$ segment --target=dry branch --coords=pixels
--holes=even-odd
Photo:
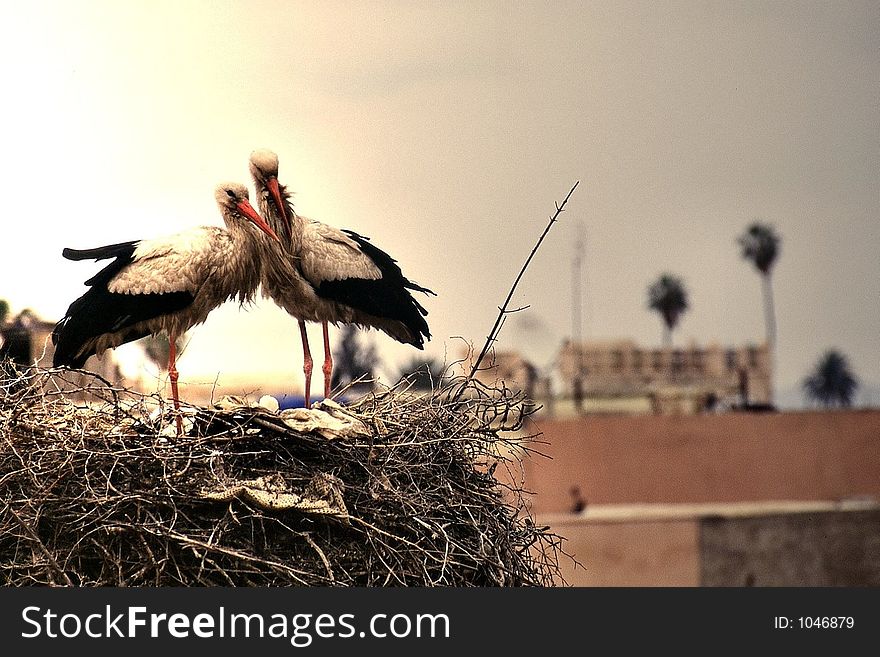
[[[555,203],[555,211],[520,270],[504,302],[499,308],[499,313],[494,324],[480,353],[474,362],[469,373],[464,379],[461,386],[454,395],[454,399],[459,399],[475,376],[478,371],[483,360],[495,342],[507,315],[511,313],[523,310],[529,306],[512,310],[508,308],[516,289],[525,272],[549,231],[557,220],[579,183],[576,181],[561,203]]]

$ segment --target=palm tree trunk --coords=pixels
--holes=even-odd
[[[775,312],[771,280],[769,272],[762,276],[763,288],[766,338],[768,353],[769,380],[768,401],[773,404],[774,392],[774,380],[776,355],[776,327]]]
[[[672,348],[672,330],[669,325],[664,323],[663,336],[663,346],[666,348]]]
[[[762,276],[763,285],[764,307],[766,335],[767,344],[771,351],[775,350],[776,338],[776,325],[774,304],[771,280],[769,273]]]

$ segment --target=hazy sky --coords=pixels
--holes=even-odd
[[[481,347],[502,299],[554,207],[577,179],[582,182],[527,273],[514,303],[532,308],[509,319],[498,346],[521,349],[545,367],[572,328],[572,258],[579,229],[586,237],[583,335],[597,339],[630,337],[649,347],[661,341],[661,320],[646,308],[646,287],[665,270],[684,277],[693,305],[675,333],[675,342],[742,344],[764,338],[760,278],[740,256],[735,238],[756,218],[773,224],[784,240],[774,278],[779,338],[777,386],[795,388],[826,348],[841,349],[863,383],[880,384],[880,4],[873,2],[437,2],[15,2],[5,1],[0,59],[4,84],[2,178],[8,187],[0,264],[0,296],[53,320],[60,317],[97,265],[63,261],[60,250],[161,235],[199,224],[220,224],[212,189],[225,179],[249,183],[246,158],[255,147],[273,148],[300,213],[364,233],[398,259],[406,275],[439,293],[426,301],[432,333],[428,354],[453,359],[466,339]],[[207,380],[266,373],[299,381],[301,354],[295,322],[266,301],[247,313],[230,306],[217,311],[197,330],[179,364],[183,379]],[[372,332],[374,343],[392,364],[415,351]],[[320,331],[314,327],[312,353],[320,353]]]

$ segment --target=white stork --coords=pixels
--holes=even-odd
[[[349,324],[381,330],[396,340],[423,349],[425,339],[430,339],[429,327],[424,317],[428,312],[410,295],[411,290],[433,295],[432,291],[407,279],[393,258],[372,244],[369,239],[349,230],[340,230],[297,214],[291,206],[286,187],[277,183],[278,159],[273,151],[256,150],[250,156],[250,171],[256,187],[256,200],[262,216],[280,237],[280,243],[261,239],[263,249],[263,296],[268,296],[298,320],[303,344],[305,383],[305,401],[308,408],[312,366],[305,321],[322,322],[325,357],[323,368],[325,398],[330,396],[332,363],[327,322]]]
[[[91,289],[72,303],[53,331],[54,365],[81,368],[91,355],[99,355],[107,349],[164,331],[168,335],[170,347],[168,368],[175,410],[179,410],[175,341],[188,329],[205,321],[209,313],[224,302],[237,296],[242,303],[252,299],[260,281],[259,233],[251,226],[251,222],[277,242],[278,236],[250,204],[246,186],[227,182],[217,187],[215,195],[227,229],[211,226],[196,227],[168,237],[127,242],[83,250],[65,248],[61,255],[70,260],[114,260],[84,284]],[[178,434],[182,434],[182,422],[179,413],[177,419]]]

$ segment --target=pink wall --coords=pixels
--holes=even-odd
[[[654,502],[685,503],[778,500],[833,500],[856,496],[872,496],[880,499],[880,410],[846,411],[765,413],[735,413],[678,417],[660,416],[592,416],[568,420],[539,419],[536,424],[544,443],[534,447],[553,459],[533,455],[525,461],[526,488],[534,492],[533,513],[568,512],[571,501],[569,489],[578,484],[590,504]]]

